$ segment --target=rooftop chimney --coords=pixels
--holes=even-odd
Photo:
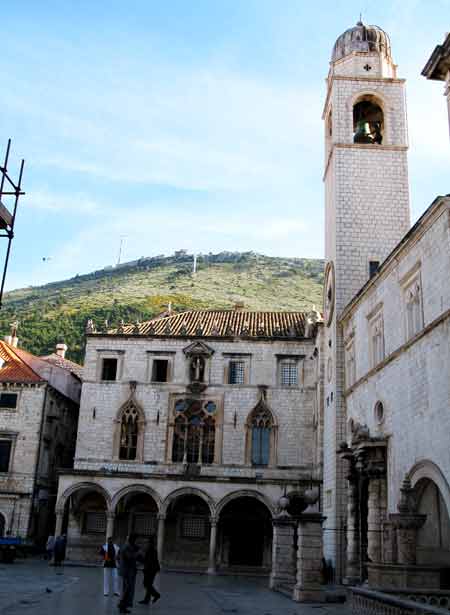
[[[64,343],[57,343],[56,346],[56,354],[62,358],[64,359],[65,357],[65,355],[68,349],[68,346]]]
[[[18,337],[17,335],[18,321],[15,321],[11,323],[10,328],[11,326],[10,334],[7,339],[4,340],[14,347],[18,347]]]

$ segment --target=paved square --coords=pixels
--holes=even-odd
[[[210,577],[205,575],[195,575],[171,573],[163,573],[159,581],[162,598],[155,607],[135,605],[132,612],[137,614],[151,612],[155,615],[213,615],[226,614],[251,615],[348,615],[349,609],[344,605],[298,605],[282,595],[270,591],[267,587],[267,579],[248,578],[227,576]],[[19,562],[12,565],[0,565],[0,613],[11,615],[82,615],[118,613],[117,598],[102,596],[102,569],[66,567],[63,572],[48,566],[44,561]],[[138,573],[136,596],[138,600],[143,597],[142,574]]]

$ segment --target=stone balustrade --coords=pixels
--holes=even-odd
[[[396,591],[396,595],[388,593],[353,587],[351,590],[351,600],[352,614],[357,615],[447,615],[449,610],[421,602],[420,600],[409,599],[413,596],[418,597],[416,593]],[[432,596],[436,595],[441,592],[432,591]],[[399,594],[406,597],[398,597]],[[428,594],[424,592],[425,597]]]

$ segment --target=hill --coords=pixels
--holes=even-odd
[[[224,252],[217,254],[200,255],[197,260],[197,272],[193,274],[193,256],[179,250],[173,256],[144,258],[51,284],[14,290],[5,295],[3,308],[0,312],[0,335],[8,334],[11,321],[17,319],[20,324],[19,329],[20,345],[35,354],[44,354],[53,351],[56,342],[63,340],[69,347],[68,357],[79,362],[83,359],[84,327],[87,319],[92,318],[99,324],[107,320],[114,326],[121,318],[126,322],[148,319],[165,310],[170,301],[175,311],[200,308],[229,308],[237,301],[243,301],[248,310],[308,310],[314,305],[320,308],[322,301],[323,260],[269,257],[253,253],[238,253]]]

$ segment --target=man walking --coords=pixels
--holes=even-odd
[[[138,546],[136,544],[136,535],[132,532],[128,537],[127,541],[124,546],[120,549],[120,559],[119,572],[122,579],[122,592],[121,599],[119,603],[119,613],[129,613],[128,608],[133,606],[135,586],[138,559],[141,559]]]
[[[154,537],[150,538],[143,558],[144,570],[143,569],[144,577],[143,583],[146,591],[144,599],[138,602],[141,604],[149,604],[151,599],[153,603],[157,602],[160,598],[160,593],[154,588],[154,580],[156,575],[160,570],[160,566],[157,551],[154,542]]]
[[[107,538],[107,543],[102,546],[100,550],[104,561],[104,571],[103,575],[104,579],[104,596],[108,596],[110,592],[110,586],[115,596],[119,594],[119,581],[117,571],[117,563],[119,551],[118,545],[114,544],[112,536]]]

